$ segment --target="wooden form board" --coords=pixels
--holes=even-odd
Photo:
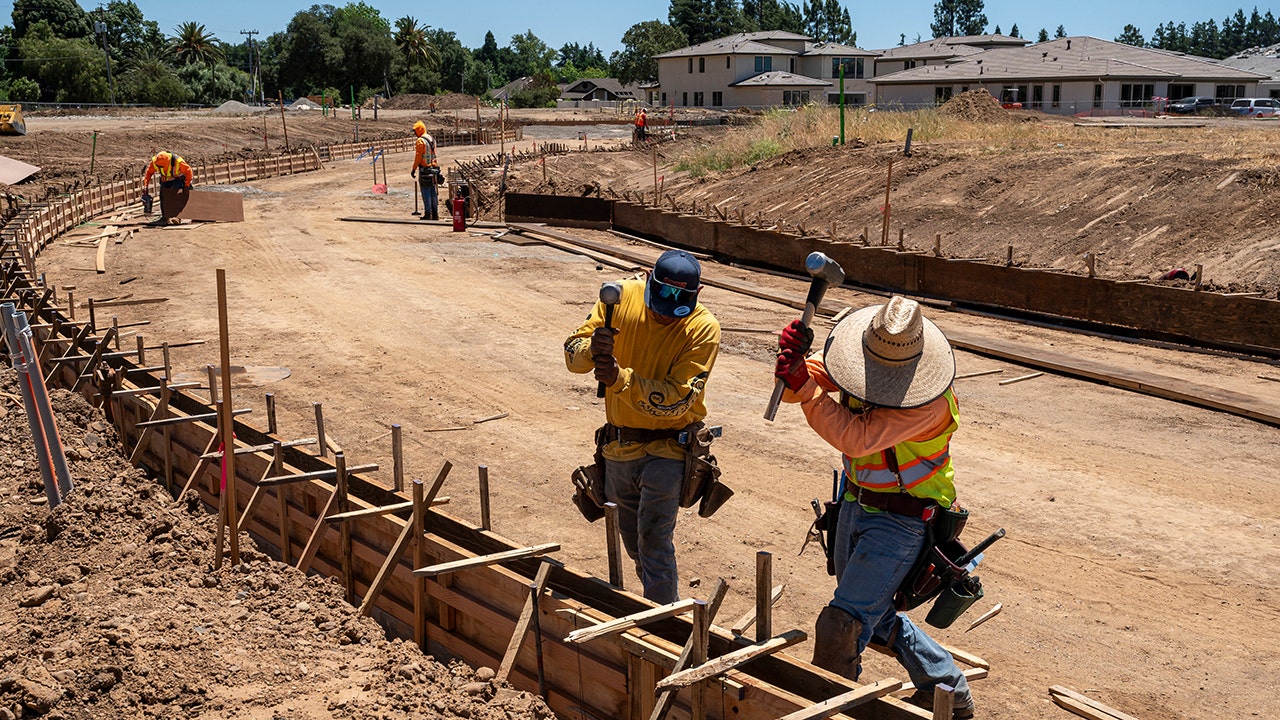
[[[165,219],[174,218],[195,221],[222,222],[244,222],[243,197],[237,193],[193,189],[161,188],[161,214]]]
[[[844,266],[850,281],[872,287],[982,305],[1040,313],[1123,328],[1138,328],[1179,338],[1231,345],[1280,349],[1280,300],[1240,297],[1144,283],[1125,283],[1047,270],[1007,267],[1002,264],[954,260],[875,246],[869,247],[695,217],[619,201],[597,200],[611,205],[615,228],[633,233],[668,239],[683,246],[760,265],[792,270],[803,268],[806,255],[818,249]]]
[[[665,671],[655,672],[649,657],[674,660],[689,632],[689,621],[675,617],[647,627],[624,645],[605,643],[583,648],[561,641],[579,623],[557,616],[556,609],[571,608],[618,617],[652,606],[640,597],[609,587],[604,581],[566,568],[556,573],[542,612],[544,660],[548,675],[548,698],[553,709],[567,717],[579,706],[598,717],[643,718],[625,689],[643,682],[650,686]],[[426,620],[432,644],[476,664],[497,666],[525,603],[529,578],[536,574],[539,558],[525,558],[506,565],[453,574],[452,581],[427,580],[430,598]],[[709,698],[710,717],[718,717],[720,706],[731,710],[728,716],[748,720],[769,720],[851,689],[792,659],[779,656],[758,659],[749,674],[734,671],[735,690],[721,688]],[[286,497],[291,556],[298,556],[333,488],[330,482],[314,480],[293,485],[277,496],[278,488],[264,488],[243,527],[272,548],[279,539],[280,497]],[[518,544],[432,509],[427,519],[427,552],[433,562],[447,562],[510,550]],[[364,594],[405,524],[403,513],[351,519],[351,564],[357,596]],[[217,429],[195,422],[174,426],[169,433],[146,433],[138,459],[152,468],[163,468],[167,453],[179,479],[192,471]],[[406,557],[393,571],[378,601],[376,615],[395,634],[406,635],[413,626],[411,565]],[[138,425],[152,416],[158,397],[143,395],[116,397],[116,415],[127,447],[141,439]],[[243,512],[256,482],[271,467],[268,453],[250,452],[236,462],[237,512]],[[351,501],[356,510],[406,501],[404,497],[355,474],[349,478]],[[333,576],[341,573],[343,551],[338,533],[326,533],[312,564],[312,570]],[[330,462],[292,447],[284,449],[284,473],[315,472],[332,469]],[[895,700],[885,699],[864,707],[856,717],[899,719],[925,716]],[[538,686],[529,643],[518,658],[510,680],[520,689],[533,690]],[[210,410],[201,398],[177,391],[170,404],[176,413],[205,414]],[[280,440],[243,423],[236,423],[237,444],[252,447]],[[216,506],[216,466],[210,465],[193,485],[205,502]],[[732,651],[741,641],[720,630],[711,637],[712,657]],[[150,373],[130,373],[125,389],[158,385]],[[77,374],[65,366],[55,374],[54,383],[70,384]],[[133,367],[127,360],[111,359],[119,367]],[[84,391],[92,396],[96,389],[86,383]]]

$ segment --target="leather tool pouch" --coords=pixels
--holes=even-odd
[[[719,481],[721,473],[715,457],[710,452],[710,447],[715,437],[712,431],[699,421],[683,430],[689,433],[685,446],[686,453],[685,468],[679,505],[686,509],[698,503],[698,514],[702,517],[711,517],[735,492]]]
[[[954,563],[968,552],[958,539],[967,521],[968,511],[961,509],[957,511],[939,508],[934,516],[926,525],[926,536],[922,551],[895,594],[895,605],[899,611],[906,611],[919,606],[936,597],[952,585],[968,578],[968,572]]]
[[[589,522],[595,522],[604,516],[603,506],[607,501],[605,490],[605,463],[602,452],[606,442],[606,425],[596,430],[594,438],[596,446],[592,464],[580,467],[573,471],[571,479],[575,489],[572,502]]]
[[[826,558],[826,568],[828,576],[835,576],[834,553],[834,546],[841,501],[825,501],[822,516],[816,520],[816,527],[819,531],[820,542]]]

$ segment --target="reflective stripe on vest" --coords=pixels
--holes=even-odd
[[[168,165],[168,169],[160,166],[157,161],[152,163],[159,172],[162,178],[171,179],[180,174],[178,171],[180,164],[184,162],[182,158],[178,156],[170,154],[170,161]]]
[[[952,421],[945,430],[935,438],[917,442],[911,441],[900,443],[892,448],[856,458],[843,456],[846,477],[854,478],[857,485],[876,490],[895,488],[906,490],[916,488],[933,479],[945,479],[949,486],[953,472],[949,450],[949,439],[957,428],[959,419],[958,404],[952,390],[948,389],[944,395],[947,399]],[[884,453],[894,451],[900,472],[896,476],[888,465]]]

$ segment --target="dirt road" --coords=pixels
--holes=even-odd
[[[38,263],[56,285],[76,285],[76,297],[168,297],[169,303],[118,309],[121,323],[147,318],[147,342],[217,339],[214,268],[228,269],[233,364],[290,367],[286,381],[240,392],[262,427],[262,392],[276,393],[282,434],[304,436],[314,432],[312,401],[324,402],[326,428],[354,461],[389,465],[388,423],[403,424],[409,476],[430,476],[445,457],[458,467],[447,486],[455,516],[479,518],[473,468],[489,465],[495,530],[522,544],[557,541],[568,563],[605,576],[603,527],[587,524],[568,502],[570,469],[588,460],[591,431],[604,418],[590,378],[565,371],[560,344],[587,312],[601,282],[626,274],[543,246],[517,246],[441,227],[343,223],[338,216],[410,217],[409,185],[392,179],[391,195],[372,196],[364,164],[337,163],[320,172],[244,185],[246,223],[147,231],[108,249],[106,275],[94,275],[89,250],[54,244]],[[958,352],[960,373],[1003,367],[1004,374],[957,381],[963,424],[953,441],[961,501],[973,511],[970,540],[1003,526],[1009,533],[979,568],[987,593],[973,613],[936,637],[989,660],[992,675],[974,685],[983,718],[1063,717],[1047,696],[1048,685],[1064,684],[1141,718],[1210,718],[1267,715],[1277,671],[1280,525],[1267,505],[1274,492],[1265,464],[1277,430],[1238,418],[1052,375],[1003,387],[997,382],[1024,369]],[[812,517],[808,499],[826,495],[838,457],[806,427],[797,408],[784,407],[773,425],[760,418],[772,384],[772,336],[729,332],[707,389],[710,420],[726,428],[715,450],[737,495],[715,518],[681,517],[676,536],[684,595],[703,596],[720,575],[732,584],[722,617],[734,618],[751,608],[756,551],[772,551],[775,582],[788,585],[775,613],[775,629],[810,629],[833,587],[814,548],[795,555]],[[931,310],[940,327],[1044,346],[1092,360],[1257,394],[1276,392],[1256,375],[1273,369],[1237,360],[1113,343]],[[797,313],[769,302],[709,287],[702,300],[729,327],[778,329]],[[800,293],[797,282],[708,263],[704,272]],[[174,351],[177,369],[196,371],[217,359],[214,344]],[[863,679],[904,676],[893,660],[873,655]],[[966,635],[967,621],[999,601],[1001,616]],[[841,289],[833,300],[856,307],[880,300]],[[477,425],[472,421],[503,412],[509,417]]]

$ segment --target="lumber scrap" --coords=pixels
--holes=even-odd
[[[559,551],[561,547],[559,543],[547,543],[538,545],[501,552],[467,558],[416,569],[412,573],[420,577],[429,577],[462,570],[483,567],[513,560],[535,557]]]
[[[641,625],[645,623],[685,613],[692,609],[696,601],[692,599],[685,599],[671,603],[573,631],[565,638],[565,642],[576,643],[581,643],[608,635],[615,634]]]
[[[263,479],[259,484],[263,486],[270,486],[303,482],[311,480],[328,480],[337,478],[337,470],[334,468],[307,472],[290,475],[268,477]],[[379,469],[378,463],[359,465],[347,469],[347,474],[353,474],[373,472]]]
[[[779,720],[821,720],[890,694],[902,686],[900,681],[889,679],[878,681],[847,692],[785,716]]]
[[[661,720],[674,704],[676,697],[675,688],[663,688],[658,690],[655,685],[656,697],[653,708],[649,716],[649,720]],[[728,590],[728,582],[720,577],[707,605],[707,614],[708,622],[713,624]],[[693,647],[697,638],[691,633],[674,665],[669,669],[674,673],[687,669],[691,663],[693,655]]]
[[[750,627],[755,624],[757,611],[754,606],[737,621],[730,628],[733,633],[741,635]],[[785,583],[772,587],[770,603],[772,605],[776,604],[780,598],[785,588]]]
[[[1049,688],[1052,698],[1056,704],[1091,720],[1139,720],[1133,716],[1110,707],[1100,702],[1060,685],[1054,685]]]
[[[790,630],[778,636],[731,652],[709,661],[699,666],[671,674],[657,683],[658,689],[685,687],[723,674],[761,656],[775,653],[808,639],[806,633],[800,630]]]
[[[411,539],[417,548],[422,545],[422,539],[421,514],[436,501],[438,494],[452,466],[447,460],[439,472],[433,485],[426,495],[418,497],[417,493],[421,493],[421,482],[415,483],[415,498],[407,504],[411,507],[418,506],[412,518],[405,522],[400,534],[387,555],[386,559],[368,589],[360,605],[359,614],[367,616],[408,546]]]

